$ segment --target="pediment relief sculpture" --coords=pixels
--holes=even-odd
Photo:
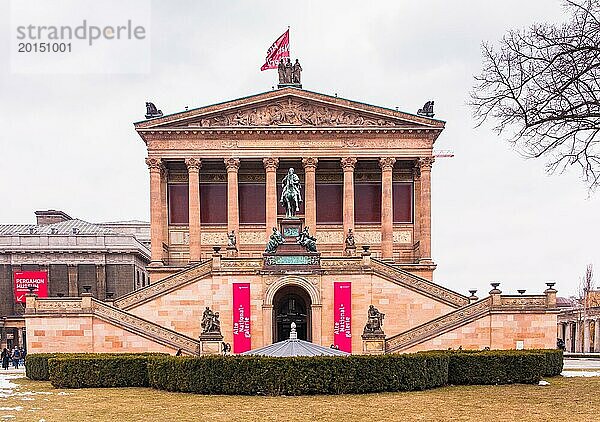
[[[339,108],[316,104],[306,101],[296,101],[289,99],[262,106],[239,110],[203,117],[189,124],[190,127],[220,127],[243,126],[320,126],[324,127],[339,126],[376,126],[381,127],[404,126],[415,126],[414,123],[384,118]]]

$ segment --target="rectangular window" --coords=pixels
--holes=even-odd
[[[174,225],[188,225],[189,219],[189,201],[188,184],[168,184],[168,193],[169,215],[169,224]]]
[[[393,182],[393,219],[394,223],[413,223],[413,184],[408,182]]]
[[[241,183],[238,188],[239,190],[239,210],[240,224],[258,224],[262,225],[266,224],[265,196],[266,192],[264,183]]]
[[[201,225],[227,225],[227,183],[200,183],[200,191]]]
[[[355,222],[358,224],[381,224],[381,182],[374,182],[366,183],[364,182],[355,184],[354,191]]]
[[[329,183],[316,183],[316,197],[317,209],[316,211],[317,223],[322,224],[342,224],[343,220],[343,186],[341,183],[337,184]]]

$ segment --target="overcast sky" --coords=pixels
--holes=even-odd
[[[147,74],[105,75],[100,61],[98,74],[30,75],[11,72],[9,62],[8,0],[0,0],[1,59],[0,65],[0,223],[32,223],[35,209],[60,209],[75,217],[94,222],[130,219],[149,220],[149,185],[145,146],[133,129],[132,122],[143,119],[146,100],[154,101],[166,114],[269,90],[276,82],[276,71],[259,72],[269,45],[290,25],[292,58],[299,58],[303,67],[303,84],[306,89],[415,113],[425,101],[434,98],[436,117],[448,122],[435,148],[453,150],[455,158],[438,158],[432,170],[433,256],[438,266],[434,280],[461,293],[476,287],[481,295],[488,294],[490,281],[500,281],[504,293],[523,288],[534,294],[543,291],[547,280],[556,281],[560,296],[572,294],[588,263],[600,262],[600,230],[594,218],[600,214],[600,193],[590,197],[576,172],[549,177],[544,172],[544,162],[523,159],[487,127],[476,129],[465,101],[481,64],[480,43],[499,39],[507,29],[527,26],[535,22],[560,22],[563,11],[559,0],[452,1],[294,1],[156,1],[151,3],[150,70]],[[115,21],[130,18],[114,8]]]

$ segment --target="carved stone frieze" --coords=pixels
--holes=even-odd
[[[372,245],[381,243],[381,233],[379,230],[373,231],[369,231],[355,230],[355,243],[362,245]]]
[[[344,235],[343,231],[337,231],[330,230],[326,231],[317,231],[316,236],[320,244],[340,244],[340,245],[344,243]]]
[[[535,297],[527,296],[519,296],[513,297],[501,296],[501,306],[506,307],[546,307],[546,296],[539,296]]]
[[[214,246],[223,245],[227,244],[227,231],[219,232],[213,232],[201,231],[201,244],[206,245],[216,245]]]
[[[267,239],[264,230],[262,231],[240,231],[239,236],[241,244],[266,244]]]
[[[273,126],[289,125],[296,126],[320,126],[324,127],[341,126],[372,126],[379,127],[410,126],[410,123],[361,112],[357,112],[332,106],[326,106],[303,100],[299,100],[290,98],[265,105],[231,111],[203,117],[198,121],[189,124],[189,127],[194,127]]]
[[[411,231],[405,230],[401,231],[394,231],[393,236],[393,242],[396,243],[412,243],[412,236]]]

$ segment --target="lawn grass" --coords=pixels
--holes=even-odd
[[[339,421],[349,422],[362,420],[435,421],[506,421],[597,420],[600,410],[600,401],[596,397],[600,387],[600,377],[586,378],[568,378],[557,377],[548,379],[550,386],[527,385],[447,387],[418,392],[331,396],[278,397],[207,396],[159,391],[147,388],[62,390],[53,388],[50,383],[23,379],[13,380],[20,387],[14,392],[20,394],[0,399],[0,408],[24,407],[21,411],[0,410],[0,420],[33,421],[110,421],[118,422],[141,421],[248,421],[252,420],[269,421]],[[28,391],[39,392],[33,395],[22,395]],[[13,414],[15,418],[3,418]]]

